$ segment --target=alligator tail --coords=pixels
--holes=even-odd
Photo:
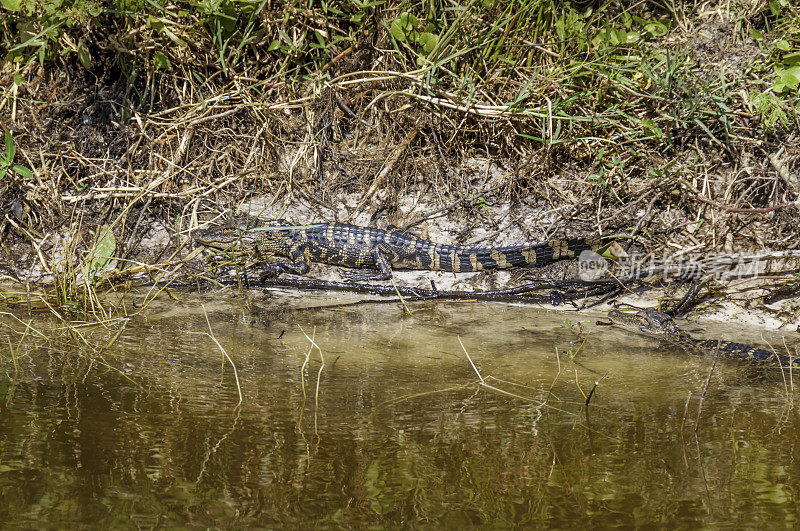
[[[717,348],[719,342],[719,352],[730,358],[761,364],[779,364],[783,366],[795,366],[800,365],[800,359],[778,354],[775,352],[734,342],[713,340],[695,340],[698,346],[708,352],[714,352]]]

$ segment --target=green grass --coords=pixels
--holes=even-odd
[[[11,63],[49,62],[73,58],[89,70],[101,68],[100,58],[113,58],[132,78],[153,75],[190,77],[202,83],[217,75],[249,80],[256,94],[278,83],[291,89],[308,82],[322,86],[338,76],[372,68],[366,61],[338,69],[366,47],[377,46],[386,53],[383,69],[414,79],[408,90],[427,102],[442,97],[459,106],[481,105],[476,115],[484,118],[515,117],[514,133],[520,138],[552,144],[577,136],[587,138],[625,132],[626,141],[664,141],[666,128],[680,123],[708,136],[728,137],[730,125],[710,129],[706,121],[724,119],[739,83],[726,87],[708,81],[700,82],[693,74],[694,65],[683,47],[668,42],[686,37],[681,23],[695,15],[680,3],[664,3],[645,13],[640,7],[622,11],[609,2],[592,11],[549,0],[448,2],[409,2],[365,0],[275,3],[270,11],[266,1],[208,0],[196,3],[128,0],[105,2],[97,0],[2,0],[4,20],[0,25],[0,40]],[[763,83],[746,88],[761,96],[758,104],[772,129],[787,122],[776,108],[794,104],[800,79],[800,10],[787,0],[772,0],[758,13],[727,13],[762,50],[750,67]]]

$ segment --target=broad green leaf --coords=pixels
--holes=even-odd
[[[431,33],[425,32],[419,35],[418,43],[422,46],[425,53],[429,53],[433,50],[436,45],[438,39],[436,35]]]
[[[15,12],[20,11],[21,0],[0,0],[0,4],[4,9]]]
[[[800,52],[795,52],[790,54],[785,55],[782,59],[783,64],[790,66],[800,65]]]
[[[764,39],[763,35],[759,30],[755,29],[750,29],[749,32],[752,38],[756,40],[757,41],[761,41]]]
[[[273,51],[279,48],[281,43],[278,39],[274,39],[269,45],[267,48],[267,51]]]
[[[6,159],[6,163],[10,164],[14,157],[16,152],[14,144],[12,135],[10,131],[5,131],[5,137]]]
[[[406,42],[406,35],[403,29],[403,24],[400,18],[393,20],[390,26],[390,31],[395,40],[402,42]]]
[[[105,224],[100,229],[97,242],[89,253],[83,267],[84,278],[88,281],[93,281],[97,274],[103,270],[111,260],[116,250],[116,240],[109,224]]]
[[[661,37],[667,34],[668,30],[668,26],[660,22],[656,21],[652,21],[644,26],[645,32],[651,37],[656,38]]]
[[[14,84],[20,87],[24,85],[26,81],[25,82],[25,78],[22,75],[18,74],[14,74],[13,80]]]
[[[793,66],[786,69],[776,70],[776,72],[779,77],[779,81],[786,87],[790,89],[794,89],[800,86],[800,66]]]
[[[418,24],[418,19],[412,14],[406,12],[400,15],[400,19],[404,29],[406,33],[410,32],[417,28]]]
[[[171,64],[167,56],[160,52],[156,52],[154,58],[154,65],[156,69],[160,69],[167,70],[171,69]]]
[[[11,169],[26,179],[32,179],[33,175],[32,171],[26,167],[18,165],[14,165]]]
[[[91,68],[91,56],[89,52],[83,44],[79,42],[77,52],[78,58],[83,67],[87,69],[87,70]]]

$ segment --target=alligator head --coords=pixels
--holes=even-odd
[[[680,329],[670,316],[653,308],[648,308],[634,313],[617,310],[613,310],[609,311],[608,316],[614,323],[627,328],[672,341],[681,340],[687,337],[687,333]]]
[[[260,221],[254,218],[234,217],[225,224],[205,229],[197,229],[192,232],[192,238],[203,246],[219,250],[233,250],[253,247],[258,238],[264,238],[264,231],[271,227],[284,227],[290,225],[285,219],[278,219],[267,221]]]

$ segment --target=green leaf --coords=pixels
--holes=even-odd
[[[13,141],[12,135],[10,131],[5,131],[5,136],[6,160],[6,164],[10,164],[13,159],[15,155],[16,150]]]
[[[755,29],[750,29],[749,32],[752,38],[756,40],[757,41],[761,41],[764,39],[763,35],[759,30]]]
[[[24,85],[26,81],[24,77],[19,74],[14,74],[13,80],[14,84],[20,87]]]
[[[148,15],[148,18],[146,22],[147,26],[153,29],[158,32],[162,30],[165,25],[160,19],[152,15]]]
[[[279,48],[281,44],[281,42],[277,39],[273,39],[267,48],[267,51],[273,51]]]
[[[33,175],[32,171],[26,167],[18,165],[14,165],[11,169],[26,179],[32,179]]]
[[[390,26],[390,32],[394,39],[400,42],[406,42],[406,35],[403,29],[403,24],[400,18],[393,20]]]
[[[666,35],[669,29],[667,25],[657,21],[651,21],[644,26],[645,32],[652,38],[657,38]]]
[[[91,68],[91,55],[83,44],[79,42],[77,52],[78,58],[80,62],[83,66],[87,70]]]
[[[418,25],[418,19],[412,14],[406,12],[400,15],[400,19],[403,25],[403,27],[406,32],[407,33],[416,29]]]
[[[795,52],[790,54],[785,55],[782,59],[783,64],[790,66],[800,65],[800,52]]]
[[[786,69],[776,70],[776,73],[779,77],[778,81],[783,84],[786,88],[795,89],[800,85],[800,66],[793,66]]]
[[[21,5],[21,0],[0,0],[0,4],[4,9],[15,12],[20,11]]]
[[[160,52],[156,52],[154,58],[154,65],[156,69],[171,70],[171,64],[167,56]]]
[[[181,47],[186,47],[187,43],[176,35],[168,28],[165,25],[161,31],[171,40]]]
[[[425,53],[430,53],[434,48],[438,40],[437,36],[431,33],[427,32],[420,34],[418,42],[422,47]]]
[[[417,42],[418,36],[415,31],[419,25],[418,19],[412,14],[405,12],[391,23],[390,31],[395,40],[402,42],[410,41]]]
[[[116,241],[110,225],[104,224],[100,229],[97,242],[89,253],[82,269],[84,277],[88,281],[93,281],[97,274],[105,268],[111,260],[116,250]]]

